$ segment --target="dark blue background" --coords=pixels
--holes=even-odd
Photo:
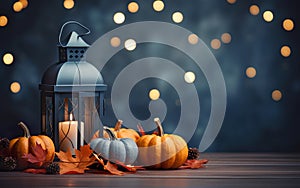
[[[225,0],[197,0],[183,1],[177,0],[165,1],[165,10],[159,13],[152,10],[152,1],[138,1],[140,7],[138,12],[134,14],[128,12],[127,5],[130,1],[120,0],[101,0],[75,1],[75,7],[69,11],[64,8],[61,1],[51,1],[47,0],[29,1],[29,6],[25,9],[18,13],[13,12],[12,7],[13,1],[0,1],[0,15],[7,15],[9,22],[7,26],[0,28],[0,54],[1,58],[6,52],[10,52],[14,55],[15,61],[11,66],[0,63],[0,137],[12,138],[21,135],[21,131],[17,126],[18,121],[23,121],[28,124],[33,134],[38,134],[40,130],[39,92],[38,87],[43,74],[47,67],[58,60],[57,46],[59,30],[63,23],[70,20],[75,20],[90,28],[91,34],[83,38],[91,44],[102,35],[118,26],[112,20],[113,14],[118,11],[124,12],[126,16],[125,24],[140,21],[150,20],[172,22],[171,16],[174,11],[181,11],[184,15],[184,21],[179,25],[195,33],[210,47],[210,41],[215,38],[220,38],[223,33],[228,32],[233,36],[230,44],[222,44],[221,48],[217,50],[211,49],[219,63],[224,75],[227,89],[227,109],[222,128],[217,138],[208,151],[228,152],[233,151],[300,152],[300,121],[299,106],[300,82],[299,31],[298,24],[300,20],[296,2],[292,0],[278,1],[263,0],[251,1],[239,0],[234,4],[230,4]],[[130,56],[125,55],[126,51],[122,51],[111,59],[111,61],[124,61],[129,62],[143,57],[153,55],[175,61],[190,61],[181,56],[180,52],[166,47],[153,44],[152,48],[144,47],[153,50],[143,51],[143,47],[136,49]],[[154,86],[166,88],[172,94],[168,97],[162,93],[162,98],[175,101],[177,97],[175,90],[163,81],[148,80],[148,85],[140,83],[135,87],[130,101],[133,113],[139,118],[147,118],[148,114],[147,108],[149,99],[145,97],[145,106],[135,106],[134,97]],[[107,66],[102,73],[106,82],[110,86],[121,67]],[[293,31],[287,32],[282,27],[282,21],[287,18],[294,19],[295,27]],[[174,108],[168,116],[169,122],[178,121],[178,107],[171,102],[169,108]],[[258,75],[253,79],[246,78],[245,71],[248,66],[255,66]],[[108,102],[105,123],[114,124],[116,120]],[[203,113],[200,118],[199,129],[203,130],[209,116],[209,109],[204,109]],[[274,14],[274,20],[269,24],[262,19],[262,13],[266,10],[271,10]],[[292,54],[289,58],[285,58],[280,55],[280,49],[284,45],[291,46]],[[16,94],[11,93],[9,89],[10,85],[14,81],[21,82],[22,90]],[[277,102],[271,99],[271,92],[278,88],[283,94],[282,100]],[[198,146],[202,134],[199,130],[189,143],[190,146]],[[251,4],[257,4],[260,8],[260,13],[256,16],[251,15],[248,10]],[[200,93],[200,99],[204,101],[211,99],[207,90]],[[109,97],[109,91],[105,97]],[[203,83],[206,88],[207,84]]]

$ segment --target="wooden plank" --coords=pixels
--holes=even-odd
[[[106,174],[95,174],[87,173],[83,175],[51,175],[31,174],[20,172],[0,172],[0,177],[1,187],[13,187],[17,186],[28,187],[65,187],[69,186],[88,187],[143,187],[198,187],[202,186],[209,187],[278,187],[299,187],[300,183],[300,154],[252,153],[205,153],[200,157],[210,160],[205,168],[192,170],[191,169],[179,170],[142,170],[132,174],[127,174],[123,176],[117,176]]]

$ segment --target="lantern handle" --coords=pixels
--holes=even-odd
[[[69,24],[74,24],[78,25],[87,31],[85,32],[87,33],[85,33],[78,35],[78,38],[82,36],[84,36],[90,34],[90,29],[80,23],[76,21],[74,21],[70,20],[72,21],[67,21],[67,22],[63,24],[60,30],[59,37],[59,44],[63,47],[64,47],[66,46],[62,44],[61,39],[62,33],[65,26]]]

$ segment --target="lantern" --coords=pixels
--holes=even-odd
[[[42,133],[52,138],[55,144],[56,150],[57,151],[61,150],[66,152],[69,148],[74,154],[74,149],[77,149],[81,146],[89,142],[94,132],[98,130],[102,134],[102,129],[100,121],[104,114],[104,94],[107,88],[99,71],[91,64],[84,60],[84,55],[89,46],[74,30],[69,34],[64,43],[60,40],[63,29],[67,24],[77,24],[81,26],[89,32],[87,28],[77,22],[72,21],[64,24],[60,30],[59,39],[59,62],[54,64],[47,69],[42,78],[41,83],[39,86],[41,97],[41,126]]]

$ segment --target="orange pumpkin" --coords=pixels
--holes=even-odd
[[[117,138],[130,138],[134,140],[136,142],[140,137],[140,136],[134,129],[122,128],[121,127],[123,122],[122,120],[118,120],[114,128],[110,128],[110,129],[114,134]],[[104,138],[109,138],[109,136],[105,130],[103,133]]]
[[[154,169],[175,169],[179,167],[184,164],[187,159],[188,155],[188,147],[186,141],[181,137],[177,135],[171,134],[164,134],[162,126],[159,119],[155,118],[154,120],[157,126],[158,130],[158,135],[154,134],[141,136],[137,143],[139,150],[138,163],[143,166]]]
[[[36,146],[38,144],[40,144],[43,149],[46,150],[47,154],[46,157],[45,162],[51,162],[54,160],[55,154],[55,147],[53,142],[52,139],[45,135],[31,136],[29,130],[26,125],[22,122],[18,123],[18,125],[22,128],[24,132],[24,136],[22,137],[15,138],[11,140],[9,146],[9,150],[11,155],[16,158],[17,162],[17,169],[22,170],[32,166],[31,165],[27,160],[28,159],[23,158],[24,154],[32,153],[32,148]]]

